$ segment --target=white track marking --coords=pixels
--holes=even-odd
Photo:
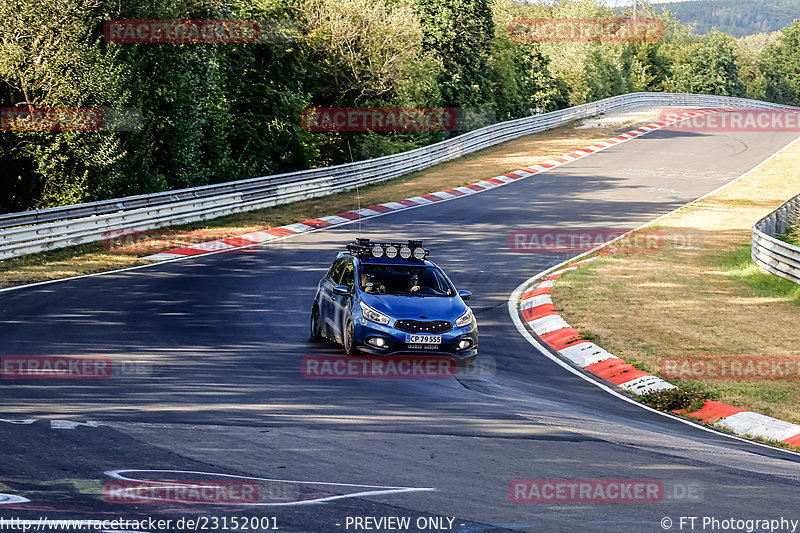
[[[394,210],[402,210],[407,209],[408,206],[406,206],[403,204],[396,202],[386,202],[384,203],[378,205],[380,205],[388,208]]]
[[[254,244],[258,244],[275,239],[277,237],[264,231],[255,231],[247,233],[237,236],[245,239],[252,240]],[[340,217],[325,217],[328,218],[342,218]]]
[[[179,256],[184,257],[183,255],[166,252],[162,252],[148,256],[142,257],[142,259],[153,261],[157,261],[161,262],[169,260]]]
[[[310,231],[315,228],[298,222],[293,224],[282,226],[280,227],[297,233],[299,234]]]
[[[757,413],[748,411],[736,413],[720,420],[716,424],[723,428],[728,429],[736,433],[754,435],[779,441],[790,438],[796,435],[800,434],[800,426],[795,424]]]
[[[549,315],[544,317],[532,320],[528,323],[538,335],[542,335],[565,328],[570,328],[571,326],[559,315]]]
[[[225,243],[220,240],[215,240],[185,247],[189,249],[209,251],[222,250],[227,250],[235,247],[235,246]]]
[[[10,494],[0,493],[0,505],[17,504],[30,502],[30,500],[24,497]]]
[[[430,195],[440,198],[444,200],[456,198],[458,195],[451,194],[444,191],[437,191],[433,193],[429,193],[429,196]],[[511,181],[510,179],[509,177],[509,181]]]
[[[560,354],[582,368],[598,362],[617,357],[611,353],[591,342],[582,342],[565,348],[559,351]]]
[[[6,423],[22,425],[28,425],[32,424],[36,422],[36,419],[19,419],[15,420],[9,419],[1,419],[0,417],[0,423]]]
[[[660,390],[673,389],[677,388],[676,386],[656,376],[648,375],[650,376],[643,376],[618,385],[622,389],[632,392],[638,395]]]
[[[550,294],[540,294],[540,295],[529,298],[523,301],[520,307],[522,310],[537,307],[541,305],[553,304],[552,299]]]
[[[422,205],[429,205],[438,202],[419,196],[416,197],[411,197],[406,199],[406,200]],[[415,206],[409,206],[412,207],[417,207]]]
[[[50,420],[51,429],[65,429],[70,430],[74,429],[79,426],[92,427],[99,427],[106,424],[100,422],[92,421],[82,422],[78,422],[66,420]]]
[[[317,485],[372,489],[376,489],[307,500],[302,500],[293,502],[279,503],[264,502],[246,503],[235,502],[227,503],[214,502],[212,505],[256,506],[290,506],[322,503],[336,500],[361,497],[416,492],[430,492],[438,490],[434,488],[422,488],[400,487],[309,481],[286,480],[249,476],[242,476],[218,473],[180,470],[155,470],[135,469],[105,470],[106,475],[115,479],[134,482],[144,482],[181,485],[181,481],[166,481],[139,479],[128,477],[122,474],[135,473],[186,474],[224,478],[310,485]],[[165,500],[173,504],[175,500]],[[149,500],[157,500],[148,496]]]

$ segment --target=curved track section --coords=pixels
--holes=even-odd
[[[452,531],[662,531],[662,517],[696,516],[786,519],[795,507],[800,468],[794,455],[728,439],[631,405],[576,377],[548,359],[534,355],[507,315],[507,296],[527,277],[567,258],[559,254],[517,254],[509,249],[509,232],[520,229],[564,227],[633,228],[733,180],[792,140],[790,133],[699,134],[659,131],[537,176],[479,194],[365,220],[360,234],[377,239],[422,238],[459,288],[471,290],[481,330],[481,355],[496,362],[496,374],[449,380],[305,380],[300,373],[300,360],[308,354],[339,354],[337,347],[307,343],[308,312],[315,286],[341,245],[358,234],[359,223],[301,235],[244,253],[223,253],[146,268],[5,292],[0,313],[0,352],[4,355],[97,355],[149,363],[153,371],[147,376],[115,376],[100,380],[5,380],[1,393],[3,418],[52,418],[101,421],[112,427],[78,427],[73,430],[52,430],[43,423],[4,425],[6,443],[23,457],[2,466],[6,486],[25,488],[7,480],[62,478],[68,462],[71,478],[105,480],[103,471],[176,469],[276,479],[309,479],[330,484],[429,488],[433,490],[359,497],[276,514],[285,531],[345,531],[345,519],[355,514],[453,517]],[[669,493],[658,503],[516,503],[509,498],[509,484],[515,479],[598,479],[659,479],[667,489],[691,485],[702,490],[690,500]],[[87,497],[80,489],[48,488],[42,495],[53,512],[68,510],[104,513],[128,511]]]

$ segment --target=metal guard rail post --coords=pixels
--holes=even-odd
[[[752,242],[751,257],[756,264],[766,271],[794,282],[800,284],[800,247],[792,245],[777,238],[797,223],[800,218],[800,194],[785,202],[780,206],[755,224],[752,230]]]

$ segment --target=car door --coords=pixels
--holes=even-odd
[[[337,284],[348,288],[348,295],[343,295],[333,294],[332,302],[334,327],[338,334],[338,339],[342,341],[343,337],[345,316],[348,311],[350,302],[355,289],[355,271],[354,264],[352,259],[346,259],[343,265],[341,276]]]
[[[322,281],[320,285],[320,295],[318,301],[320,312],[321,323],[324,330],[331,333],[335,336],[339,326],[335,322],[335,312],[333,287],[337,285],[345,266],[347,258],[341,258],[335,261],[328,273]]]

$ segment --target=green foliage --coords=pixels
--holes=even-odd
[[[125,83],[128,66],[120,62],[117,51],[105,47],[95,30],[103,18],[91,0],[75,1],[67,10],[57,1],[27,2],[23,0],[5,0],[0,7],[0,106],[8,107],[83,107],[120,105],[130,95]],[[117,133],[79,133],[21,132],[1,134],[0,184],[11,193],[0,200],[0,208],[8,210],[40,205],[57,205],[89,200],[92,177],[100,173],[112,175],[118,172],[118,163],[126,154]]]
[[[415,148],[416,144],[413,140],[405,139],[399,135],[385,135],[373,133],[366,133],[358,144],[358,153],[354,154],[359,159],[366,159],[385,156]]]
[[[66,10],[62,0],[4,0],[0,5],[0,106],[134,108],[141,113],[141,128],[131,131],[64,132],[0,132],[0,211],[13,211],[216,183],[345,162],[399,152],[436,142],[457,132],[312,133],[302,128],[299,116],[306,107],[457,107],[495,114],[497,120],[507,120],[634,91],[666,90],[735,95],[797,104],[800,91],[800,22],[776,34],[763,34],[738,41],[718,32],[698,38],[667,9],[659,16],[666,30],[660,42],[518,42],[509,37],[509,22],[522,18],[606,18],[618,15],[598,0],[561,0],[539,4],[500,0],[171,0],[147,1],[72,0]],[[179,44],[109,44],[101,35],[102,22],[112,19],[227,19],[252,19],[292,29],[285,40],[266,39],[257,43]]]
[[[703,407],[705,398],[703,393],[681,388],[675,388],[649,392],[639,397],[641,401],[652,408],[664,411],[675,411],[684,410],[687,412],[693,412]]]
[[[446,106],[463,107],[479,107],[491,102],[487,72],[495,31],[492,8],[492,0],[414,0],[423,30],[423,50],[432,54],[443,65],[438,80],[442,96],[442,104]]]
[[[509,35],[509,23],[515,18],[521,18],[531,14],[521,11],[519,5],[505,0],[497,5],[495,11],[495,25],[496,31],[488,64],[488,75],[491,85],[494,105],[498,120],[505,120],[527,116],[535,112],[549,111],[568,106],[568,92],[565,84],[550,73],[551,60],[543,53],[540,43],[514,42]]]
[[[761,33],[737,39],[738,51],[737,63],[739,68],[739,77],[745,87],[745,97],[762,100],[767,98],[768,72],[769,68],[766,63],[766,50],[768,46],[776,41],[778,37],[778,31],[771,34]]]
[[[767,46],[762,56],[764,74],[766,78],[765,94],[768,99],[776,102],[794,105],[800,104],[800,21],[795,20],[792,25],[782,30],[779,34],[777,41]]]
[[[712,32],[681,48],[677,52],[669,85],[671,90],[675,92],[710,94],[725,96],[743,96],[745,89],[738,76],[737,53],[736,42],[732,37],[719,32]]]
[[[314,60],[323,66],[337,104],[380,98],[396,92],[403,85],[424,85],[430,90],[433,86],[431,80],[438,72],[438,65],[432,55],[422,52],[423,33],[412,5],[404,3],[389,4],[384,0],[308,0],[303,7],[303,15],[307,33],[304,40],[312,51]],[[404,88],[400,91],[415,93],[415,89]]]

